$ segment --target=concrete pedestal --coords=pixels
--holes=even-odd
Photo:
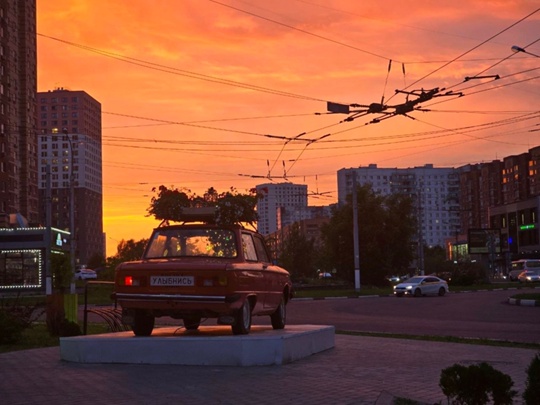
[[[334,338],[335,328],[331,326],[309,325],[291,325],[282,330],[273,330],[271,326],[257,326],[253,325],[249,335],[233,335],[229,326],[202,326],[196,331],[188,331],[183,328],[169,327],[156,328],[150,337],[135,337],[131,331],[114,333],[60,338],[60,347],[61,359],[69,362],[88,363],[160,364],[227,366],[248,366],[279,365],[288,363],[334,347]]]

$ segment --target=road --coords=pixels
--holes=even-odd
[[[337,330],[409,334],[414,335],[429,335],[492,339],[528,343],[540,343],[540,307],[517,306],[508,304],[508,298],[518,292],[512,291],[485,291],[487,292],[450,293],[443,297],[400,298],[392,297],[372,297],[316,300],[294,300],[288,305],[287,324],[319,324],[334,325]]]

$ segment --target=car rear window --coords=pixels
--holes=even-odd
[[[153,258],[172,257],[203,257],[226,258],[237,258],[236,240],[234,232],[228,229],[210,228],[177,228],[171,229],[156,230],[152,236],[147,248],[145,258],[149,259]]]

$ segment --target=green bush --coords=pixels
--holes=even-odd
[[[491,399],[495,405],[511,405],[513,402],[513,398],[518,392],[511,389],[514,384],[511,377],[495,369],[487,363],[483,362],[481,363],[467,367],[457,364],[442,370],[439,384],[443,392],[451,403],[463,405],[480,405],[487,404]]]
[[[526,388],[523,394],[523,398],[527,405],[535,405],[540,404],[540,354],[537,354],[533,359],[530,364],[527,370],[527,377]]]
[[[13,316],[7,311],[3,309],[0,309],[0,329],[3,333],[0,333],[0,345],[11,344],[15,344],[20,340],[25,327],[24,323],[18,318]]]
[[[42,315],[43,311],[42,304],[24,300],[22,296],[18,295],[13,297],[0,299],[0,344],[15,344],[21,339],[23,331],[31,326],[34,321]]]
[[[467,262],[462,262],[457,265],[452,271],[451,282],[453,285],[470,286],[468,285],[480,284],[484,282],[486,278],[486,270],[484,266],[479,263]]]

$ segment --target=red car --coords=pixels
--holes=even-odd
[[[249,334],[253,316],[269,315],[273,329],[284,329],[286,321],[286,306],[292,296],[292,285],[288,271],[271,263],[262,235],[238,225],[222,226],[205,223],[164,226],[155,229],[145,250],[142,260],[122,263],[116,268],[114,297],[122,309],[123,322],[132,326],[134,334],[138,336],[148,336],[152,333],[156,317],[170,317],[183,320],[184,327],[189,330],[196,330],[205,318],[217,318],[219,324],[231,325],[233,334]]]

